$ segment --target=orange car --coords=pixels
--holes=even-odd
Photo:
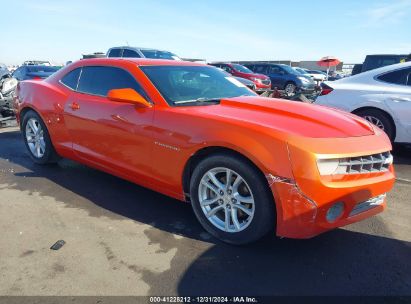
[[[308,238],[328,230],[364,219],[380,212],[385,208],[385,194],[393,188],[394,178],[390,142],[384,132],[359,117],[321,106],[259,97],[233,78],[213,67],[195,63],[144,59],[92,59],[76,62],[62,69],[43,81],[23,81],[18,85],[15,105],[25,144],[33,161],[40,164],[56,161],[61,157],[72,159],[183,201],[191,202],[195,215],[206,230],[221,240],[235,245],[255,241],[274,229],[279,237]]]

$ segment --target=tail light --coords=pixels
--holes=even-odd
[[[42,78],[43,77],[35,76],[31,79],[36,80],[41,80]]]
[[[321,90],[322,88],[320,95],[321,96],[327,95],[333,91],[333,88],[329,86],[326,84],[322,83],[321,86]]]

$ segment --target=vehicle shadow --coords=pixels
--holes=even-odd
[[[411,295],[411,268],[409,260],[411,253],[411,243],[388,238],[338,229],[308,240],[297,240],[268,238],[250,247],[236,247],[220,244],[214,246],[193,261],[185,272],[178,285],[178,294],[183,295],[230,295],[235,296],[242,295],[246,296],[259,295],[345,295]]]
[[[110,175],[67,160],[61,160],[58,165],[46,166],[39,166],[32,163],[26,151],[19,132],[0,133],[0,158],[15,166],[14,181],[9,187],[25,191],[36,192],[44,196],[52,196],[58,201],[64,202],[67,208],[77,208],[86,210],[90,216],[98,217],[103,216],[117,219],[126,218],[150,225],[155,228],[170,233],[170,239],[155,236],[153,231],[146,232],[152,243],[159,243],[162,250],[166,251],[177,248],[168,271],[159,273],[145,272],[143,278],[151,287],[150,293],[154,295],[171,294],[176,291],[181,295],[300,295],[411,295],[411,243],[390,238],[338,229],[308,240],[277,239],[270,236],[251,246],[236,247],[224,244],[207,235],[197,222],[189,205],[167,197]],[[190,239],[206,241],[207,245],[203,253],[197,256],[196,245]],[[386,230],[380,217],[373,217],[374,224],[382,226]],[[171,235],[184,235],[180,240]],[[58,186],[50,187],[50,181]]]
[[[52,196],[58,201],[64,202],[67,208],[77,208],[86,210],[90,216],[98,217],[103,216],[118,219],[122,216],[139,222],[146,223],[156,228],[176,234],[181,234],[183,230],[185,236],[196,239],[209,238],[203,234],[203,230],[197,222],[189,204],[171,198],[103,172],[96,170],[63,158],[58,164],[42,166],[34,164],[31,160],[21,138],[20,131],[0,133],[0,159],[6,159],[10,165],[14,164],[18,166],[14,171],[15,179],[10,187],[23,191],[37,192],[39,195]],[[50,181],[58,185],[60,187],[50,187]]]
[[[411,165],[411,145],[409,144],[395,144],[393,148],[394,162],[396,164]]]

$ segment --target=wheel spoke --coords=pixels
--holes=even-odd
[[[231,186],[232,172],[230,169],[227,169],[226,172],[226,189],[227,191],[230,186]]]
[[[201,183],[205,186],[211,190],[215,193],[219,195],[219,192],[214,185],[207,181],[202,180]]]
[[[247,197],[241,196],[238,192],[234,194],[234,198],[238,200],[240,202],[248,204],[254,204],[254,200],[251,195]]]
[[[201,206],[207,206],[211,204],[216,203],[218,200],[218,198],[213,198],[211,199],[207,199],[200,202]]]
[[[237,209],[233,208],[231,210],[231,217],[234,225],[237,230],[240,230],[241,227],[239,222],[238,220]]]
[[[236,178],[233,183],[233,190],[234,192],[238,192],[238,188],[242,181],[243,181],[241,177],[238,175],[237,174]]]
[[[34,143],[35,141],[34,137],[29,138],[27,139],[27,143]]]
[[[233,205],[234,208],[238,208],[239,209],[245,213],[250,216],[252,215],[252,211],[243,206],[239,204]]]
[[[29,120],[28,123],[29,127],[30,127],[34,134],[37,134],[38,127],[36,126],[34,120]]]
[[[230,209],[229,211],[226,207],[224,210],[225,210],[225,231],[229,232],[227,231],[229,231],[230,223],[230,219],[231,215],[229,214],[231,214]]]
[[[41,156],[40,145],[37,141],[36,143],[36,156],[39,157]]]
[[[217,178],[214,173],[210,172],[209,171],[207,175],[214,184],[215,185],[216,185],[219,190],[221,190],[225,189],[224,183],[223,185]]]
[[[219,211],[225,208],[221,205],[218,206],[210,210],[206,215],[208,218],[214,215]]]

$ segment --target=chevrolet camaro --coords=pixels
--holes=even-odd
[[[243,244],[255,241],[270,232],[282,237],[297,238],[309,238],[331,229],[362,220],[383,211],[386,205],[386,193],[391,190],[394,180],[390,140],[382,130],[357,116],[322,106],[260,97],[233,78],[213,67],[200,64],[167,60],[106,58],[83,60],[70,64],[44,80],[20,82],[16,91],[15,106],[18,120],[29,155],[35,163],[44,164],[58,161],[61,156],[109,173],[177,199],[191,203],[195,216],[205,229],[220,240],[233,244]]]

